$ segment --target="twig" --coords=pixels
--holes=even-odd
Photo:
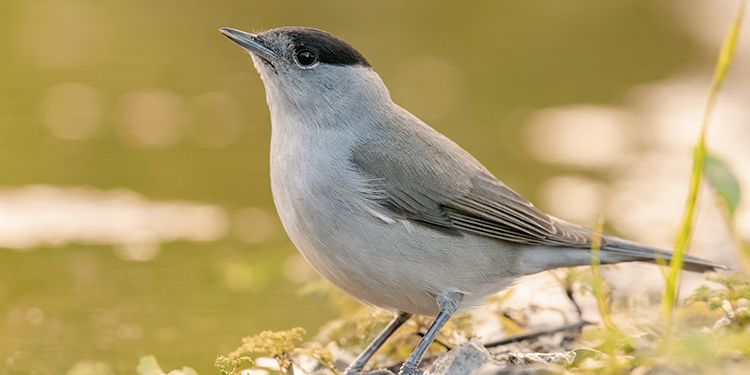
[[[583,320],[574,323],[566,324],[558,327],[554,327],[549,329],[537,331],[525,334],[517,335],[490,342],[484,344],[485,348],[490,348],[504,345],[517,342],[520,342],[537,338],[543,336],[570,330],[579,330],[588,325],[593,323]]]
[[[583,314],[582,309],[579,304],[575,297],[572,285],[566,288],[565,289],[565,294],[566,296],[573,305],[576,310],[579,320],[582,320]]]

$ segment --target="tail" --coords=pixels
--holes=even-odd
[[[652,263],[658,264],[663,262],[670,263],[673,257],[673,253],[666,251],[636,244],[628,241],[613,237],[607,237],[605,245],[600,254],[601,264],[607,264],[636,261]],[[726,270],[729,268],[724,265],[700,258],[688,255],[684,255],[682,269],[689,271],[696,272],[707,272],[721,270]]]
[[[542,246],[523,249],[521,257],[521,273],[526,274],[531,274],[555,268],[590,265],[592,261],[592,250],[584,248]],[[627,262],[644,262],[656,264],[670,263],[674,255],[667,251],[640,245],[614,237],[607,236],[603,239],[604,244],[599,256],[601,264],[611,264]],[[706,272],[729,269],[726,266],[707,260],[687,255],[683,259],[682,269],[694,272]]]

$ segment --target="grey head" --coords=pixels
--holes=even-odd
[[[256,68],[263,80],[272,114],[277,110],[291,115],[296,112],[310,114],[325,108],[330,112],[344,109],[355,110],[359,106],[389,101],[390,97],[382,81],[362,54],[342,40],[327,32],[313,28],[301,27],[282,27],[254,34],[231,28],[221,28],[220,32],[249,52]]]

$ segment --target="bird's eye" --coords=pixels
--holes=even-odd
[[[306,49],[301,50],[297,51],[295,57],[300,66],[305,67],[309,67],[317,62],[317,57],[315,53],[311,51]]]

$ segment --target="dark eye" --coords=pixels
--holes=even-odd
[[[307,49],[303,49],[296,52],[296,59],[299,64],[304,67],[311,66],[317,61],[317,57],[315,53]]]

